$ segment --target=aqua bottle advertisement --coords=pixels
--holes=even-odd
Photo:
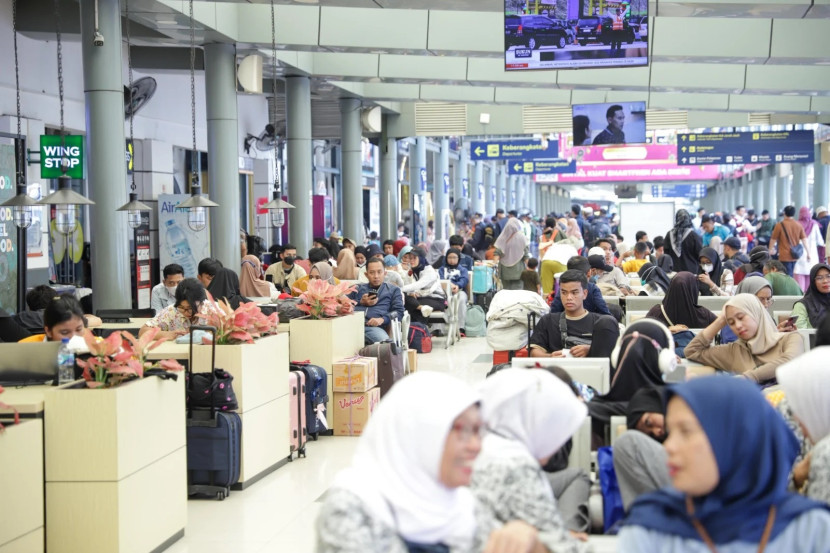
[[[196,277],[198,264],[203,259],[210,256],[209,230],[210,226],[208,217],[208,225],[201,231],[194,231],[188,225],[188,210],[176,207],[191,196],[186,194],[163,194],[158,196],[159,216],[158,220],[159,228],[159,271],[169,264],[173,263],[183,266],[185,278]]]
[[[18,277],[17,256],[17,228],[14,223],[13,216],[13,211],[11,207],[0,207],[0,308],[10,313],[17,312],[17,281]],[[16,194],[15,165],[15,151],[13,145],[0,145],[0,204],[11,198]]]

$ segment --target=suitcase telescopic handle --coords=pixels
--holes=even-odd
[[[199,330],[208,332],[212,335],[211,350],[211,365],[210,372],[212,372],[215,366],[216,344],[216,335],[217,331],[216,327],[203,325],[192,325],[190,328],[189,355],[188,372],[192,374],[193,370],[193,348],[194,344],[193,339],[195,331]]]

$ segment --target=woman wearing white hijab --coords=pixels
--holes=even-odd
[[[798,333],[780,333],[756,295],[745,293],[735,295],[726,303],[723,311],[713,323],[697,334],[684,350],[687,359],[726,371],[736,373],[758,383],[764,384],[774,380],[777,367],[804,353],[803,341]],[[739,339],[726,345],[711,346],[712,340],[727,324]]]
[[[477,508],[474,496],[466,487],[469,483],[473,463],[481,448],[480,432],[483,426],[479,412],[479,396],[470,386],[456,378],[439,372],[420,372],[399,381],[376,408],[360,439],[351,467],[340,473],[329,491],[317,521],[317,553],[461,553],[510,551],[503,546],[516,547],[519,542],[526,552],[538,545],[535,529],[516,520],[502,527],[483,509]]]
[[[830,504],[830,368],[827,364],[830,347],[826,346],[814,349],[795,360],[780,367],[777,372],[777,377],[790,408],[806,432],[808,438],[814,445],[813,449],[802,463],[796,463],[793,470],[794,479],[799,491],[807,497]]]
[[[587,409],[568,386],[547,370],[511,369],[500,370],[481,385],[483,412],[488,431],[483,441],[481,454],[475,463],[472,481],[472,491],[499,521],[522,520],[535,527],[540,532],[538,540],[552,552],[581,552],[586,546],[570,534],[560,513],[548,478],[541,468],[567,441],[585,420]]]
[[[523,290],[523,284],[521,280],[521,273],[525,270],[524,261],[528,253],[528,241],[522,230],[521,224],[517,218],[512,217],[507,222],[494,244],[496,252],[499,256],[499,276],[503,289],[514,290]]]

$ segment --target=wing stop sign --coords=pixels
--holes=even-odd
[[[67,135],[63,137],[56,135],[40,135],[40,154],[41,178],[57,178],[63,175],[62,164],[66,166],[66,176],[73,179],[83,179],[83,135]]]

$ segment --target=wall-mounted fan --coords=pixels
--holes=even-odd
[[[263,152],[268,152],[272,150],[276,143],[277,139],[274,125],[268,123],[262,133],[258,136],[248,133],[243,142],[243,146],[246,154],[249,154],[252,146],[257,150]]]
[[[154,78],[147,76],[134,81],[132,88],[132,104],[130,100],[130,87],[124,86],[125,119],[129,119],[130,115],[134,115],[151,99],[155,92],[158,84]]]

